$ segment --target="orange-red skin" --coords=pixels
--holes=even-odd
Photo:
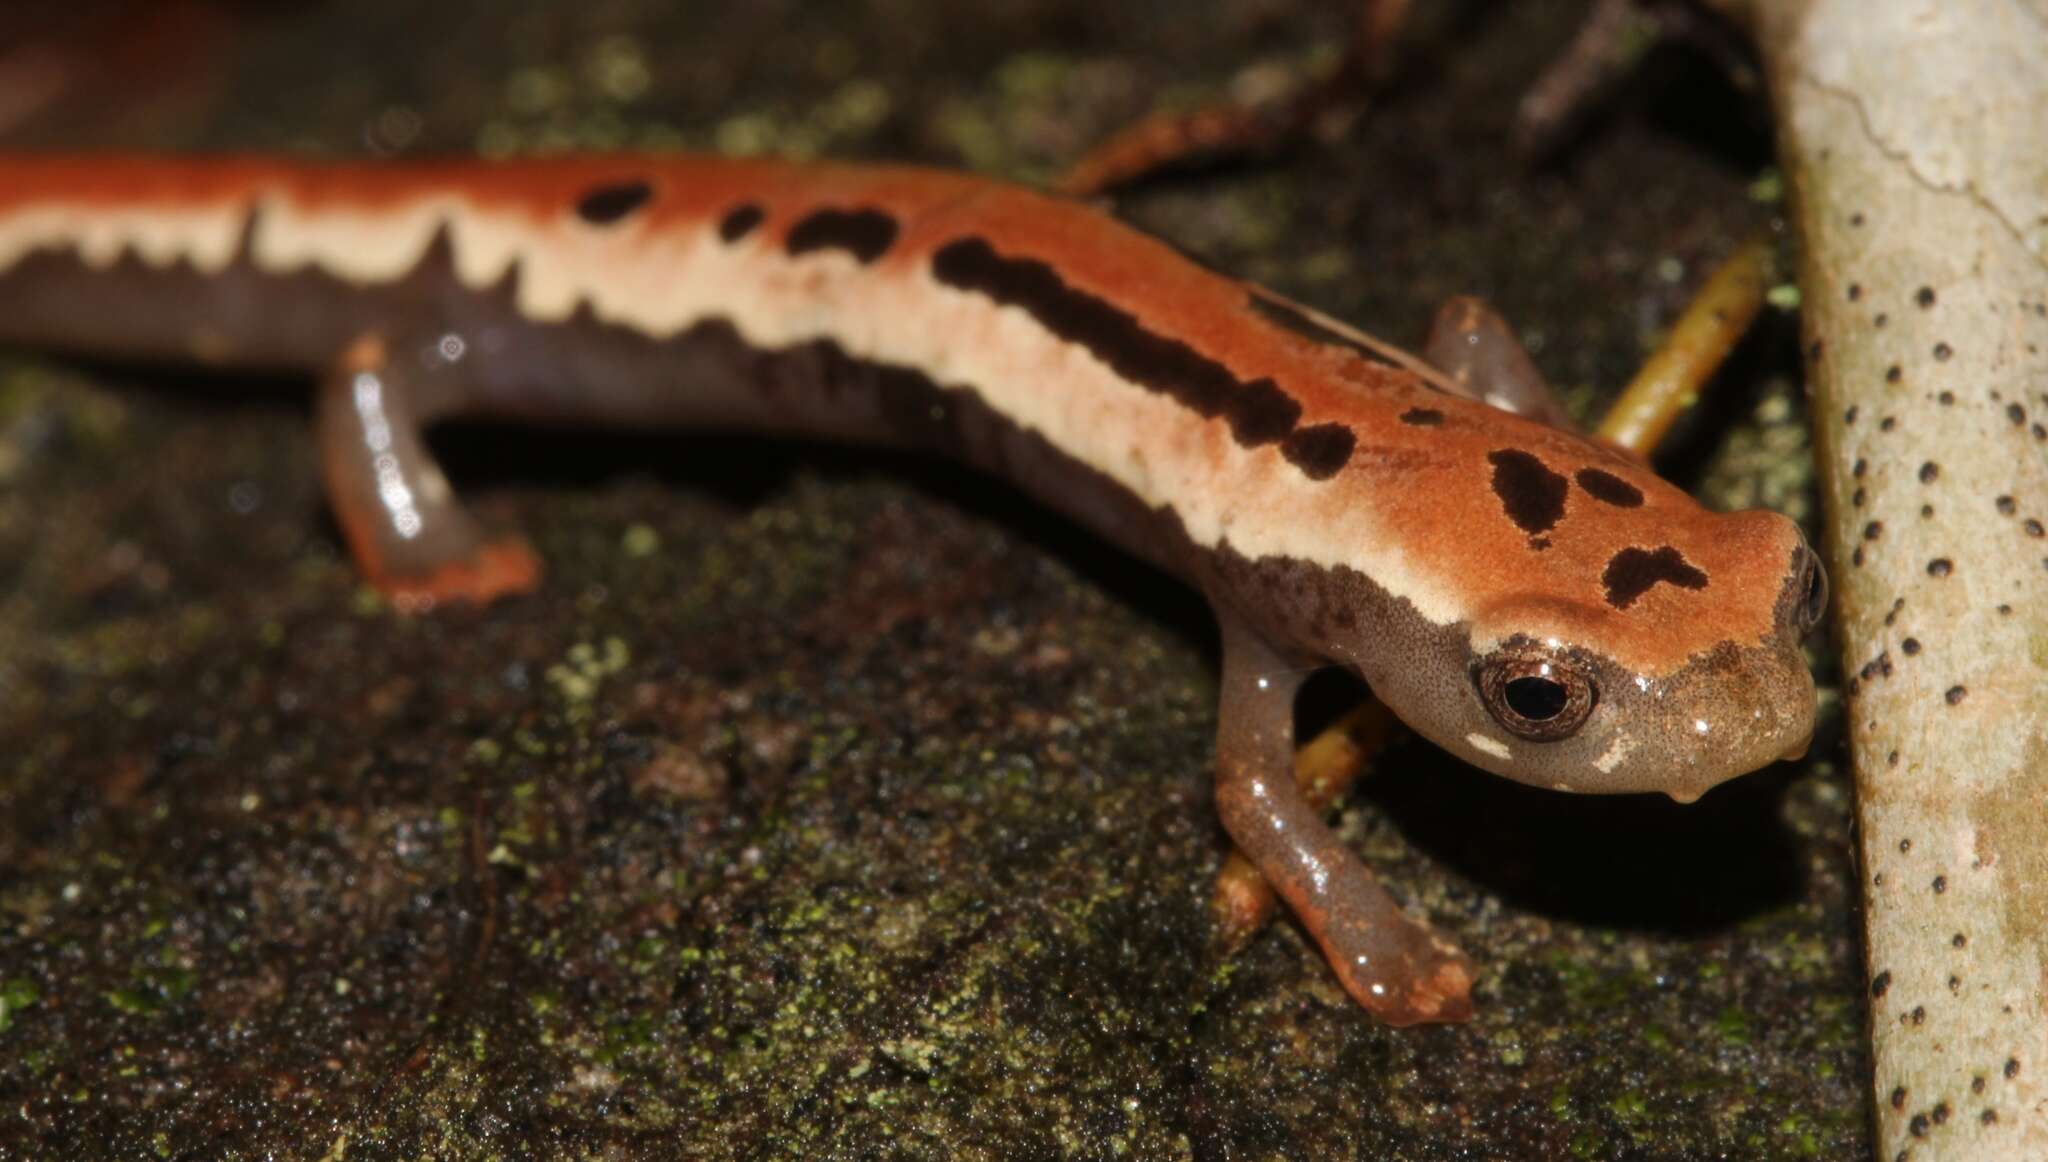
[[[1786,579],[1805,557],[1797,532],[1771,514],[1712,514],[1623,455],[1564,431],[1449,394],[1441,377],[1277,324],[1245,283],[1201,269],[1163,244],[1079,204],[965,175],[901,167],[639,157],[323,166],[271,159],[0,158],[0,244],[17,215],[51,206],[84,222],[130,214],[164,219],[217,209],[351,219],[368,236],[426,206],[516,232],[521,254],[587,263],[607,245],[601,229],[576,221],[576,205],[594,190],[643,184],[648,194],[621,229],[641,244],[680,239],[700,246],[737,206],[759,209],[763,294],[811,310],[847,270],[795,255],[791,232],[818,210],[878,210],[897,227],[892,240],[855,275],[906,300],[948,301],[932,280],[935,254],[967,237],[1049,268],[1066,290],[1115,306],[1146,332],[1185,344],[1244,384],[1268,380],[1299,408],[1300,425],[1342,425],[1356,441],[1340,472],[1309,484],[1271,448],[1251,448],[1225,423],[1190,412],[1167,424],[1135,418],[1077,456],[1076,470],[1115,474],[1135,463],[1186,467],[1212,494],[1141,497],[1197,542],[1168,559],[1209,594],[1235,647],[1227,658],[1219,798],[1228,824],[1318,938],[1353,996],[1393,1023],[1457,1019],[1469,1011],[1469,962],[1409,920],[1395,998],[1348,965],[1354,951],[1382,949],[1405,921],[1351,859],[1351,895],[1319,897],[1323,862],[1348,857],[1311,817],[1276,847],[1257,831],[1271,795],[1294,795],[1263,780],[1287,753],[1292,679],[1269,685],[1262,676],[1294,656],[1336,658],[1409,702],[1402,714],[1449,746],[1471,725],[1509,766],[1535,761],[1494,741],[1463,672],[1412,676],[1404,668],[1445,665],[1445,648],[1486,650],[1507,637],[1581,648],[1652,693],[1662,681],[1732,718],[1799,685],[1787,668]],[[370,579],[402,601],[486,600],[536,585],[539,563],[518,541],[466,542],[462,549],[393,562],[409,549],[379,530],[387,515],[329,464],[340,523]],[[1491,458],[1505,450],[1532,457],[1563,480],[1590,468],[1627,483],[1642,497],[1635,505],[1606,503],[1584,486],[1568,486],[1553,523],[1535,532],[1517,522]],[[1707,585],[1654,584],[1618,602],[1606,571],[1621,550],[1673,550]],[[1330,592],[1370,592],[1366,629],[1332,637],[1287,579],[1327,571]],[[1634,759],[1685,756],[1687,720],[1646,724]],[[1769,674],[1727,684],[1701,663],[1717,653],[1769,660]],[[1676,776],[1666,789],[1689,797],[1735,769]],[[1746,756],[1799,726],[1794,712],[1744,744]],[[1257,548],[1276,529],[1307,552],[1274,559]],[[1017,307],[984,307],[987,335],[1003,335]],[[1030,337],[1037,368],[1062,348],[1057,335]],[[340,351],[289,352],[311,369]],[[1219,505],[1227,532],[1201,539]],[[1125,383],[1133,409],[1159,403]],[[1614,683],[1611,714],[1633,694]],[[406,389],[402,364],[386,390]],[[322,391],[347,391],[345,374]]]

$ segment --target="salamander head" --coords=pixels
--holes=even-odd
[[[1669,502],[1668,519],[1601,530],[1569,545],[1570,521],[1559,523],[1554,544],[1474,584],[1464,617],[1416,632],[1393,651],[1360,643],[1347,653],[1383,700],[1417,731],[1477,766],[1531,785],[1580,792],[1658,792],[1689,802],[1720,782],[1805,751],[1815,722],[1815,687],[1799,645],[1826,610],[1826,581],[1819,561],[1793,522],[1771,512],[1711,513],[1645,475],[1646,503],[1624,515],[1634,519]]]

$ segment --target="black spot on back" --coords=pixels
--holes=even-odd
[[[1240,380],[1230,369],[1178,340],[1145,329],[1132,314],[1110,302],[1067,285],[1055,269],[1041,260],[1000,256],[983,238],[967,237],[946,244],[933,255],[932,271],[942,284],[1024,310],[1056,337],[1084,348],[1120,376],[1180,403],[1205,419],[1224,418],[1240,446],[1253,447],[1279,442],[1283,454],[1312,478],[1325,479],[1348,461],[1355,439],[1349,429],[1333,423],[1300,429],[1301,405],[1270,379]]]
[[[802,219],[791,229],[786,242],[786,250],[791,257],[824,250],[840,250],[850,254],[863,264],[871,263],[892,245],[898,233],[898,225],[893,216],[875,209],[865,208],[854,210],[828,209],[817,211]]]
[[[1293,307],[1260,294],[1253,294],[1248,297],[1248,305],[1257,313],[1273,324],[1318,344],[1338,347],[1382,366],[1399,366],[1383,354],[1364,344],[1319,322]]]
[[[647,204],[653,196],[653,187],[645,179],[632,179],[598,186],[586,192],[576,203],[575,210],[578,217],[591,225],[604,226],[619,222]]]
[[[1575,474],[1575,478],[1581,488],[1595,499],[1616,507],[1630,508],[1642,506],[1644,495],[1638,488],[1617,476],[1598,468],[1586,468]]]
[[[722,216],[718,226],[718,232],[722,241],[729,244],[739,241],[760,225],[765,218],[765,212],[755,203],[745,203],[734,208]]]
[[[1242,446],[1253,447],[1283,439],[1292,432],[1301,415],[1301,406],[1269,379],[1263,378],[1243,385],[1243,389],[1232,396],[1226,407],[1225,414],[1235,438]]]
[[[1435,409],[1416,407],[1404,411],[1398,418],[1403,423],[1420,427],[1440,427],[1444,421],[1444,413]]]
[[[1324,423],[1301,428],[1290,434],[1282,443],[1282,455],[1313,480],[1325,480],[1339,472],[1348,461],[1355,447],[1356,439],[1351,429],[1336,423]]]
[[[1489,453],[1488,459],[1494,468],[1492,486],[1510,519],[1530,534],[1540,534],[1554,527],[1563,515],[1568,484],[1564,476],[1551,470],[1533,454],[1514,449],[1503,449]]]
[[[1706,588],[1709,580],[1706,573],[1686,561],[1676,547],[1664,546],[1653,551],[1632,547],[1621,550],[1609,562],[1602,575],[1607,601],[1616,609],[1625,609],[1650,588],[1661,582],[1684,588],[1697,590]]]

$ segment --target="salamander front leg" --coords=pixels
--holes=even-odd
[[[1573,431],[1574,423],[1505,320],[1485,300],[1472,296],[1457,296],[1444,301],[1436,312],[1423,354],[1427,361],[1445,374],[1470,397],[1503,410]]]
[[[1346,991],[1379,1019],[1396,1026],[1464,1020],[1471,1015],[1472,964],[1454,945],[1403,911],[1309,806],[1294,779],[1293,702],[1303,677],[1231,613],[1220,611],[1224,648],[1221,714],[1217,746],[1216,802],[1223,824],[1238,846],[1274,886],[1321,948]]]
[[[423,440],[424,425],[456,409],[464,396],[453,364],[435,353],[416,358],[379,337],[366,336],[353,343],[324,378],[317,400],[318,438],[327,493],[338,522],[364,578],[404,610],[419,610],[447,601],[489,602],[503,595],[531,591],[539,581],[540,560],[521,538],[489,539],[455,497]]]

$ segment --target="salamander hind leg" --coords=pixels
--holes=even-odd
[[[395,346],[379,336],[365,336],[352,343],[325,375],[317,399],[318,439],[328,497],[356,563],[366,579],[402,610],[423,610],[443,602],[487,603],[499,597],[533,590],[540,578],[540,560],[522,538],[489,538],[456,497],[423,440],[423,426],[459,408],[464,390],[454,365],[429,347]],[[417,350],[429,352],[416,357],[402,353]]]
[[[1217,749],[1216,802],[1223,824],[1237,845],[1280,894],[1318,945],[1348,993],[1381,1020],[1396,1026],[1465,1020],[1471,1015],[1470,989],[1474,973],[1469,958],[1429,926],[1407,915],[1325,824],[1298,788],[1293,769],[1293,701],[1302,679],[1258,635],[1227,612],[1219,611],[1224,641],[1223,685]]]

